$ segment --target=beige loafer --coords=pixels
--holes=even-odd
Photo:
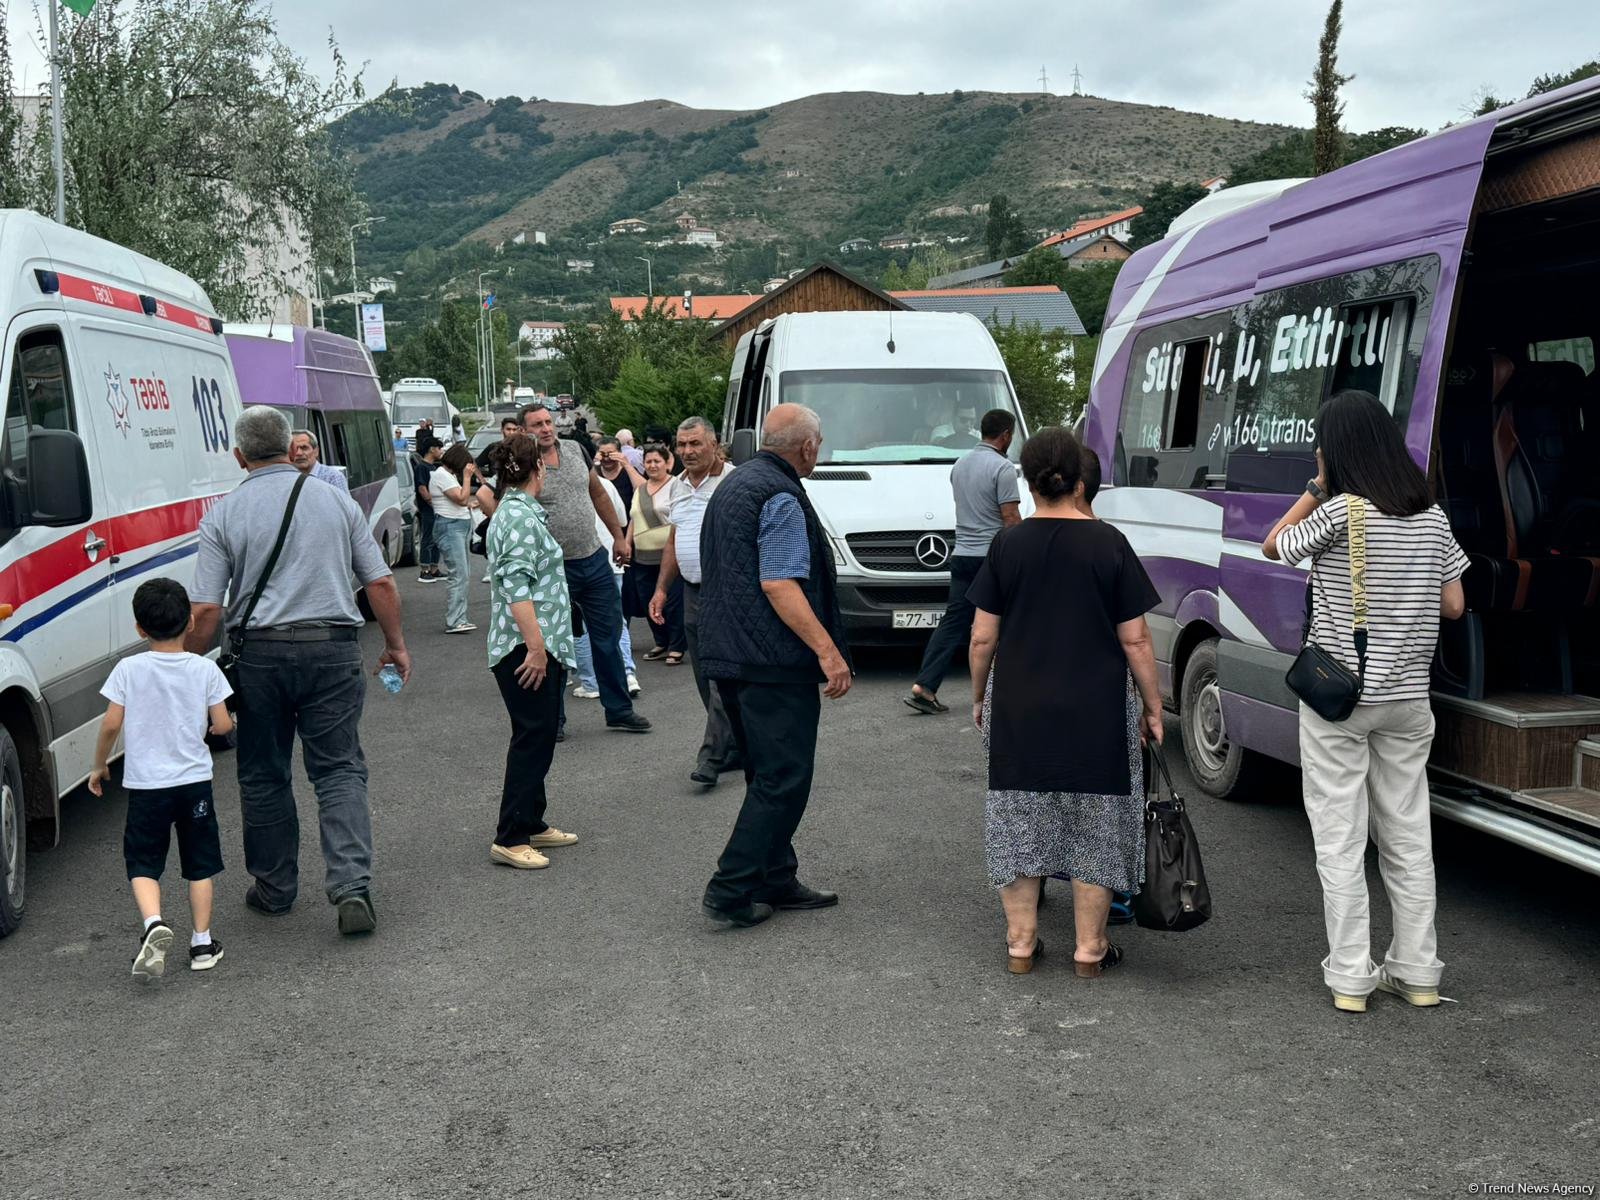
[[[537,849],[573,845],[579,840],[577,835],[564,832],[554,827],[548,827],[544,832],[530,836],[530,845]]]
[[[495,863],[521,869],[536,869],[548,867],[549,859],[531,846],[507,847],[492,843],[490,851],[490,860]]]
[[[1409,1004],[1416,1007],[1431,1007],[1440,1005],[1440,994],[1437,987],[1429,988],[1411,984],[1388,975],[1386,971],[1380,971],[1376,984],[1377,989],[1404,999]]]
[[[1352,995],[1332,992],[1333,1006],[1339,1011],[1358,1013],[1363,1013],[1367,1011],[1368,999],[1367,995]]]

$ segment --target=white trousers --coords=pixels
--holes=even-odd
[[[1374,990],[1378,970],[1371,957],[1370,920],[1365,855],[1369,832],[1378,849],[1380,870],[1392,911],[1392,938],[1384,960],[1389,976],[1422,987],[1437,987],[1444,966],[1437,956],[1435,876],[1431,845],[1430,805],[1426,767],[1435,729],[1429,701],[1420,699],[1358,706],[1350,718],[1340,724],[1326,721],[1301,704],[1299,733],[1305,806],[1314,837],[1318,869],[1323,889],[1329,954],[1322,964],[1326,986],[1343,994],[1364,995]]]

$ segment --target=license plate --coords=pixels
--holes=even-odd
[[[939,624],[943,615],[943,610],[931,611],[894,611],[893,616],[893,629],[935,629]]]

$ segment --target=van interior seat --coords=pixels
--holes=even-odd
[[[1448,371],[1439,436],[1443,505],[1452,528],[1472,564],[1462,581],[1468,610],[1480,613],[1577,608],[1587,600],[1595,568],[1583,558],[1566,559],[1533,549],[1532,534],[1544,512],[1534,464],[1520,443],[1512,405],[1518,380],[1531,364],[1516,366],[1505,356],[1488,349],[1457,360]]]

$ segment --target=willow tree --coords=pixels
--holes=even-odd
[[[255,0],[100,0],[85,18],[66,17],[62,42],[67,222],[158,259],[198,279],[223,315],[242,318],[260,311],[312,262],[336,263],[349,226],[362,211],[351,168],[332,148],[328,125],[333,116],[363,96],[360,75],[351,73],[331,36],[332,71],[327,84],[280,40],[269,4]],[[33,207],[48,212],[50,122],[47,101],[25,149]]]

